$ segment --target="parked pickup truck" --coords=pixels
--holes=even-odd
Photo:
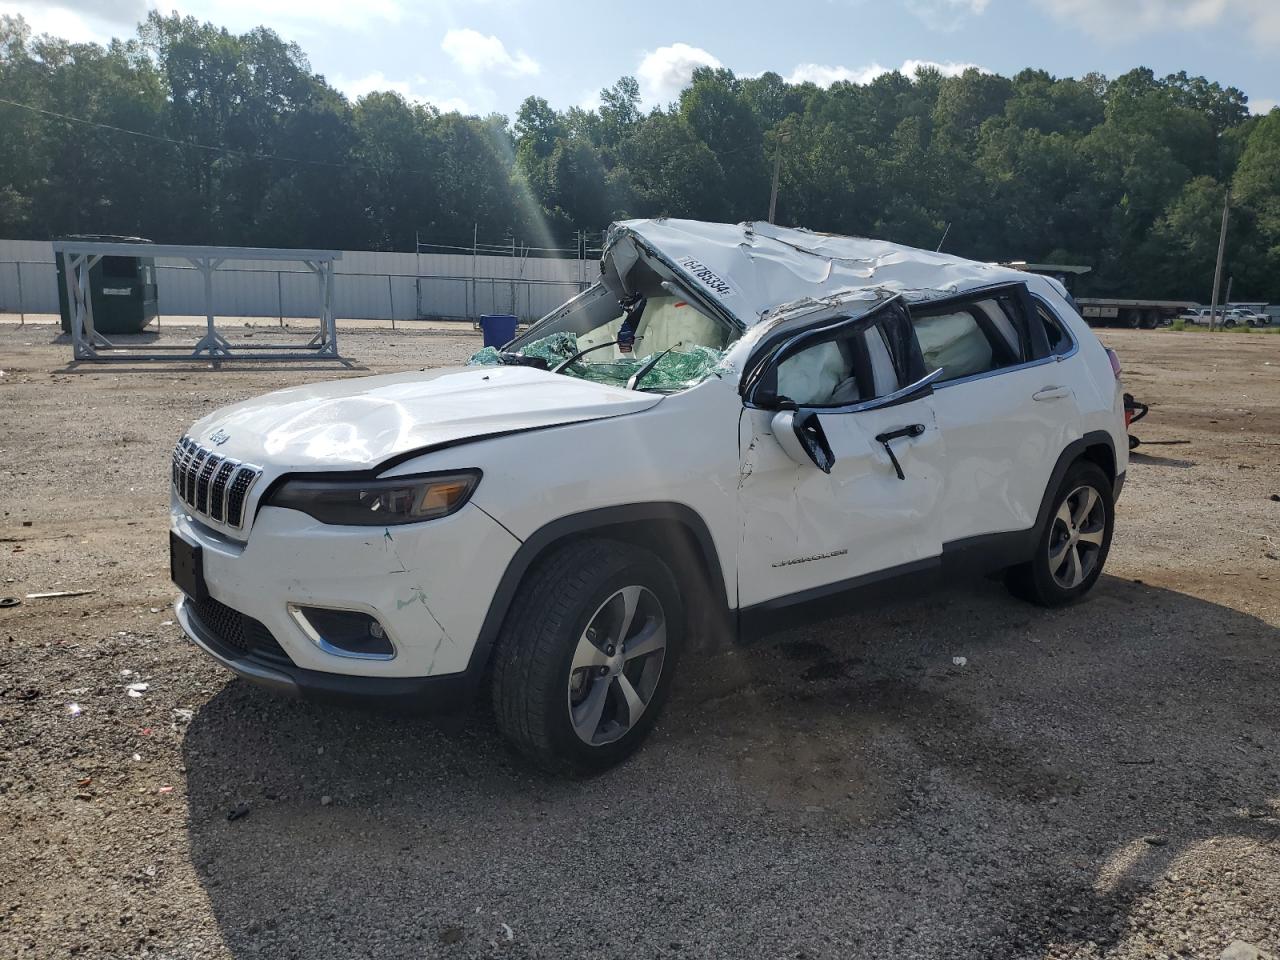
[[[394,698],[443,709],[487,695],[504,735],[535,761],[558,770],[598,771],[630,754],[651,729],[692,633],[713,632],[742,640],[819,613],[848,613],[853,602],[909,582],[913,591],[944,578],[999,570],[1014,595],[1048,607],[1071,603],[1093,588],[1106,562],[1128,454],[1120,370],[1053,279],[894,244],[750,223],[735,225],[661,219],[615,223],[608,234],[598,282],[503,347],[480,350],[468,365],[292,387],[222,409],[193,424],[173,451],[170,548],[179,622],[192,640],[232,672],[288,694]]]

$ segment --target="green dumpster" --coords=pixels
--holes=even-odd
[[[103,256],[89,269],[88,290],[91,300],[95,330],[105,335],[141,332],[159,313],[154,258],[140,256]],[[70,333],[71,307],[66,290],[65,255],[59,252],[56,256],[57,281],[62,330]],[[77,241],[148,244],[153,241],[140,238],[100,235],[73,235],[61,239]]]

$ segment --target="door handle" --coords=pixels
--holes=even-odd
[[[1070,388],[1065,386],[1049,386],[1041,389],[1032,395],[1033,401],[1046,401],[1067,398],[1070,394]]]
[[[924,432],[925,428],[923,424],[913,424],[908,426],[876,435],[876,441],[881,443],[889,457],[899,480],[905,480],[905,475],[897,458],[891,446],[891,441],[898,439],[919,437]]]

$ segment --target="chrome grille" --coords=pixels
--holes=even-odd
[[[221,456],[201,446],[187,437],[183,437],[173,450],[171,470],[173,488],[180,500],[196,515],[233,528],[241,528],[244,524],[244,509],[248,494],[261,475],[261,468]]]

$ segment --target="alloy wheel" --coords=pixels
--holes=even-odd
[[[1059,587],[1070,589],[1077,587],[1093,573],[1098,564],[1104,539],[1107,515],[1102,495],[1092,486],[1084,485],[1074,489],[1065,497],[1055,514],[1048,544],[1048,560],[1050,573]]]
[[[655,594],[646,587],[634,585],[621,588],[604,601],[591,617],[575,649],[568,681],[568,709],[573,730],[583,742],[593,746],[599,746],[619,740],[638,722],[648,707],[660,680],[667,648],[666,615]]]

